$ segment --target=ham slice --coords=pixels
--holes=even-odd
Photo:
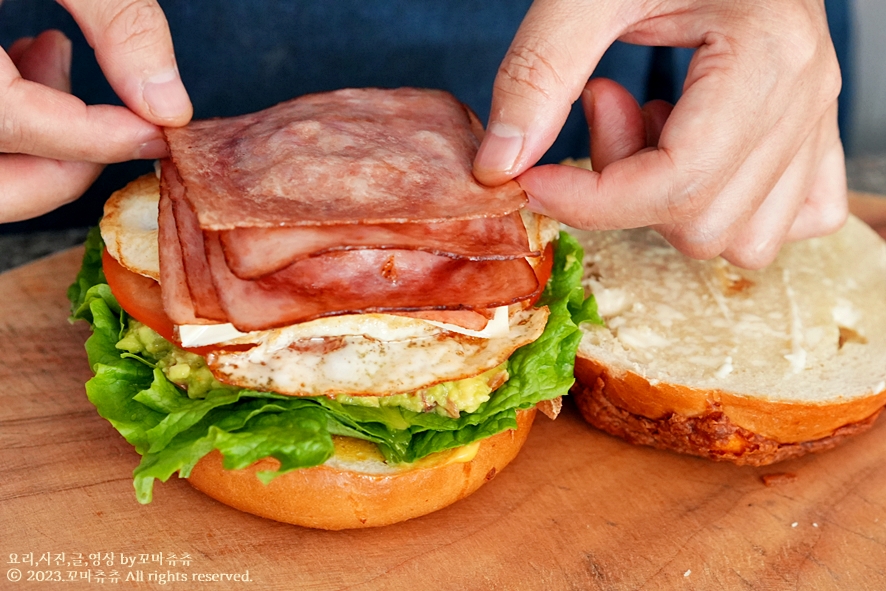
[[[161,292],[164,311],[175,325],[205,324],[212,320],[197,317],[186,278],[181,247],[179,242],[168,182],[170,178],[165,174],[161,180],[158,220],[158,234]]]
[[[231,118],[196,121],[185,127],[164,129],[172,159],[187,190],[187,198],[205,231],[248,227],[435,222],[501,216],[522,208],[528,199],[515,181],[494,188],[481,185],[472,177],[472,162],[479,143],[466,108],[451,95],[440,91],[405,88],[397,89],[349,89],[300,97],[256,113]]]
[[[196,218],[184,198],[185,190],[170,160],[166,159],[161,162],[161,199],[169,202],[167,208],[171,210],[171,218],[175,226],[176,240],[181,259],[181,264],[191,301],[190,305],[196,317],[221,322],[226,322],[226,314],[220,307],[205,255],[203,235]],[[161,224],[170,219],[167,212],[165,220],[161,211]],[[161,283],[163,280],[163,267],[161,263]],[[164,236],[160,235],[161,245],[164,241]],[[169,255],[173,255],[173,250],[169,249]]]
[[[396,315],[427,320],[459,326],[470,330],[479,331],[483,330],[487,325],[489,320],[493,318],[495,310],[494,308],[488,308],[486,309],[462,310],[425,310],[413,312],[396,311],[391,313]]]
[[[520,211],[527,198],[515,181],[494,189],[478,184],[470,170],[483,128],[469,110],[447,93],[406,88],[345,90],[302,97],[247,116],[194,122],[184,128],[164,129],[172,156],[161,164],[161,279],[167,311],[177,324],[194,324],[196,319],[230,323],[243,332],[265,330],[331,315],[385,312],[431,318],[477,330],[484,328],[493,308],[532,298],[541,288],[527,258],[540,255],[531,249]]]
[[[367,248],[390,249],[414,249],[453,257],[475,260],[506,259],[541,255],[529,249],[527,233],[519,212],[514,212],[501,217],[420,224],[413,223],[365,225],[357,224],[276,228],[239,228],[219,233],[227,262],[234,274],[243,279],[256,278],[281,269],[300,259],[333,251]]]
[[[207,233],[206,245],[209,264],[221,304],[230,322],[239,330],[245,332],[289,325],[328,315],[396,311],[481,309],[497,307],[532,297],[539,287],[534,271],[526,259],[475,261],[456,259],[415,250],[381,250],[373,249],[338,251],[301,260],[280,271],[255,280],[243,280],[236,277],[227,266],[217,233]]]

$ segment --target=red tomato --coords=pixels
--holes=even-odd
[[[151,328],[167,340],[174,341],[174,325],[165,313],[162,302],[160,286],[158,282],[148,277],[133,272],[125,268],[104,249],[102,256],[102,262],[104,274],[112,292],[123,309],[135,319]]]
[[[152,329],[167,340],[181,346],[174,332],[174,325],[164,311],[159,283],[151,278],[133,272],[125,268],[104,249],[102,256],[103,269],[107,282],[120,305],[129,315]],[[217,345],[185,349],[189,351],[201,355],[220,349]]]
[[[531,304],[535,304],[541,296],[543,292],[543,286],[545,286],[549,280],[552,273],[553,261],[553,244],[549,243],[546,247],[542,255],[540,263],[534,269],[539,285],[542,286],[537,295],[531,300]]]

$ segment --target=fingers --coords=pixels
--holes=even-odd
[[[541,175],[530,170],[521,177],[521,183],[541,210],[574,225],[573,218],[560,216],[574,215],[582,202],[593,208],[593,219],[586,213],[578,219],[593,228],[612,228],[675,223],[690,220],[706,209],[748,155],[751,147],[760,142],[758,125],[762,116],[772,117],[765,109],[766,98],[763,93],[744,90],[752,82],[738,72],[732,72],[727,62],[720,72],[699,78],[686,92],[671,113],[661,131],[657,149],[639,152],[630,157],[612,162],[599,173],[589,173],[583,190],[578,194],[563,194],[547,188]],[[737,104],[737,97],[745,97],[743,104]],[[745,117],[736,117],[738,112],[746,112]]]
[[[73,16],[96,53],[96,58],[116,93],[131,110],[152,123],[167,126],[182,126],[192,117],[192,105],[178,73],[170,31],[163,11],[155,0],[59,0]]]
[[[191,105],[177,72],[168,28],[162,12],[156,2],[145,0],[72,0],[62,3],[74,15],[96,52],[100,64],[117,92],[132,110],[105,105],[88,106],[70,94],[71,43],[59,31],[47,31],[36,37],[19,40],[10,49],[9,55],[0,52],[0,153],[0,184],[3,188],[0,222],[8,222],[40,215],[76,198],[96,179],[102,167],[98,162],[112,162],[140,158],[156,158],[166,155],[166,146],[155,124],[182,125],[191,118]]]
[[[152,158],[164,155],[166,149],[158,128],[142,119],[125,108],[105,105],[87,106],[79,99],[63,91],[22,77],[8,56],[0,52],[0,105],[4,106],[0,118],[0,152],[30,154],[54,159],[91,161],[108,163],[138,158]],[[56,68],[60,64],[57,60],[54,65],[37,63],[28,66],[30,75],[39,77],[56,76],[51,80],[43,80],[60,87],[67,84]],[[35,40],[20,57],[20,62],[30,62],[28,55],[31,50],[42,50],[46,48]],[[63,59],[58,52],[53,59]]]
[[[618,83],[607,79],[600,78],[589,81],[586,85],[581,98],[589,128],[591,161],[595,170],[602,170],[611,163],[634,154],[647,147],[645,124],[639,105],[630,93]]]
[[[594,169],[600,171],[613,162],[626,158],[647,148],[657,147],[662,130],[673,108],[670,104],[662,100],[654,100],[647,103],[641,109],[632,95],[623,87],[614,81],[603,78],[595,78],[588,82],[582,94],[582,104],[589,126],[591,157]]]
[[[605,50],[619,34],[614,22],[619,2],[604,0],[591,3],[581,0],[536,0],[525,17],[500,67],[494,83],[491,110],[487,131],[474,163],[474,174],[479,181],[491,185],[499,184],[521,173],[537,161],[552,143],[565,121],[571,106],[579,97],[591,73]]]
[[[94,181],[102,170],[102,165],[92,163],[51,160],[22,154],[5,154],[0,157],[0,185],[3,189],[0,199],[0,223],[12,222],[31,218],[46,213],[79,197]]]
[[[0,123],[4,132],[0,136],[0,152],[30,154],[54,159],[90,161],[108,163],[140,158],[154,158],[162,156],[166,150],[159,129],[124,108],[105,105],[87,106],[77,98],[44,85],[18,77],[12,80],[0,81],[0,104],[6,105]],[[0,80],[3,76],[4,64],[0,63]]]
[[[720,254],[732,263],[747,268],[760,268],[773,261],[783,242],[828,234],[839,229],[847,215],[846,179],[843,152],[837,128],[836,109],[834,104],[824,115],[794,155],[785,142],[793,135],[785,130],[766,138],[742,164],[734,176],[703,211],[685,222],[655,226],[667,239],[685,254],[698,258],[709,258]],[[594,228],[598,219],[597,210],[588,198],[588,190],[618,166],[621,160],[647,152],[654,146],[667,122],[671,107],[663,101],[649,102],[641,109],[625,90],[613,82],[593,80],[588,84],[582,98],[590,125],[592,156],[596,173],[568,167],[548,166],[531,169],[517,179],[530,196],[530,207],[582,227]],[[532,195],[548,189],[573,197],[559,203],[571,209],[549,212]]]
[[[720,185],[708,203],[696,214],[687,219],[658,226],[659,231],[677,248],[692,257],[702,259],[711,258],[728,250],[726,256],[746,267],[757,268],[769,263],[775,255],[802,201],[798,196],[808,190],[807,178],[820,155],[817,148],[818,134],[810,134],[797,151],[792,144],[795,136],[802,133],[804,129],[787,129],[802,125],[802,121],[785,118],[777,124],[776,132],[761,139],[753,152],[744,159],[737,162],[737,171]]]
[[[641,108],[627,90],[615,82],[607,79],[597,78],[589,81],[582,94],[582,103],[589,126],[591,155],[595,173],[569,167],[552,165],[533,168],[516,178],[529,196],[531,209],[582,228],[602,229],[608,226],[598,224],[601,220],[593,203],[589,198],[589,184],[595,188],[601,177],[600,173],[609,174],[611,165],[636,154],[647,152],[657,145],[658,139],[673,107],[665,101],[651,101]],[[559,199],[544,199],[548,195],[557,195]],[[632,214],[626,210],[623,214],[627,218]],[[535,194],[541,195],[542,199],[536,199]]]
[[[0,102],[4,107],[1,120],[0,152],[28,154],[53,159],[108,163],[140,158],[164,157],[168,150],[156,125],[184,125],[193,114],[190,101],[178,75],[168,27],[162,11],[154,0],[67,0],[61,2],[73,15],[96,51],[97,58],[114,88],[131,110],[104,105],[88,106],[69,94],[70,42],[59,32],[49,31],[33,39],[19,40],[11,49],[11,56],[0,54]]]
[[[836,232],[845,222],[848,212],[845,166],[842,145],[839,140],[832,144],[823,158],[817,153],[812,161],[804,156],[811,151],[804,149],[790,165],[773,190],[744,226],[737,232],[732,242],[720,255],[727,260],[739,266],[752,269],[762,268],[774,261],[783,242],[821,236]]]
[[[683,96],[667,118],[655,150],[646,150],[610,163],[598,173],[585,173],[581,188],[571,185],[576,193],[556,193],[543,185],[555,172],[548,169],[526,172],[519,180],[532,196],[533,206],[571,224],[577,222],[596,228],[610,228],[665,224],[689,224],[708,210],[752,153],[757,153],[762,162],[753,176],[756,187],[749,192],[732,191],[732,196],[741,203],[750,202],[752,212],[780,177],[805,138],[821,118],[825,106],[833,104],[839,89],[839,74],[827,48],[807,42],[803,61],[783,65],[780,60],[791,61],[783,55],[774,58],[765,52],[781,46],[758,42],[773,31],[764,30],[744,31],[746,38],[739,40],[716,33],[723,25],[705,13],[691,16],[669,15],[673,25],[665,33],[678,30],[684,43],[692,29],[708,32],[693,59]],[[723,239],[722,233],[737,219],[711,212],[718,227],[702,228],[708,242]],[[711,256],[708,247],[688,246],[690,256]],[[785,72],[758,67],[774,60]],[[767,142],[776,148],[765,149]]]
[[[73,200],[83,193],[99,174],[103,166],[93,163],[52,160],[24,154],[1,154],[0,159],[0,184],[3,188],[0,212],[0,223],[17,221],[43,214]],[[47,31],[34,38],[21,39],[12,45],[9,54],[24,80],[65,93],[70,92],[71,43],[60,31]]]
[[[787,242],[822,236],[835,232],[844,224],[849,212],[845,160],[842,144],[838,137],[832,140],[820,162],[811,187],[804,202],[792,224],[786,238]]]
[[[761,268],[773,261],[784,241],[791,238],[789,231],[802,211],[806,237],[827,233],[838,229],[846,217],[845,171],[837,127],[836,108],[835,104],[821,119],[794,153],[788,140],[800,131],[776,128],[777,132],[767,137],[745,161],[734,176],[706,209],[690,221],[656,228],[674,245],[683,252],[696,258],[710,258],[719,254],[734,264],[747,268]]]
[[[792,222],[797,215],[811,186],[812,171],[820,157],[817,148],[817,134],[806,142],[771,188],[760,196],[750,195],[744,200],[740,191],[755,191],[754,168],[760,166],[761,154],[755,154],[745,162],[736,177],[697,220],[693,229],[683,224],[668,229],[658,228],[676,247],[696,258],[709,258],[718,255],[739,266],[751,269],[763,268],[774,260],[785,239]],[[722,227],[730,220],[736,220],[726,227]],[[701,237],[698,244],[691,243]]]
[[[23,78],[63,92],[70,93],[71,44],[70,40],[60,31],[50,30],[42,33],[35,38],[26,38],[17,51],[13,51],[18,43],[14,44],[10,51],[10,57]]]
[[[33,42],[35,38],[31,37],[24,37],[15,41],[8,49],[7,54],[14,64],[18,67],[18,62],[22,55]]]

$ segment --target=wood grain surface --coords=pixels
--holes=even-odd
[[[386,528],[345,532],[321,532],[280,524],[237,512],[196,492],[182,479],[156,485],[153,504],[141,506],[136,503],[130,477],[139,457],[94,410],[85,397],[83,383],[91,376],[82,345],[89,332],[85,323],[68,324],[65,290],[76,274],[82,250],[77,248],[0,275],[0,589],[430,589],[504,589],[509,590],[608,589],[886,590],[886,423],[883,419],[870,431],[831,452],[764,468],[738,467],[632,446],[585,426],[569,403],[556,422],[540,417],[520,457],[475,495],[438,513]],[[77,564],[78,552],[83,559],[102,552],[101,564]],[[50,563],[22,563],[30,552],[36,561],[50,552]],[[189,563],[169,564],[171,554],[190,556]],[[224,581],[225,577],[248,574],[248,581]],[[27,581],[39,577],[61,578],[63,582]]]

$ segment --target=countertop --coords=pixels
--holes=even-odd
[[[0,341],[18,343],[0,358],[0,560],[0,589],[55,589],[260,590],[369,591],[381,589],[490,590],[659,590],[832,591],[886,588],[886,425],[884,421],[832,451],[761,468],[720,463],[629,444],[586,426],[569,400],[556,422],[539,415],[523,450],[511,464],[469,498],[435,513],[388,527],[336,532],[309,530],[251,516],[215,502],[176,477],[156,485],[152,504],[137,504],[130,475],[139,458],[114,428],[98,415],[84,395],[83,384],[90,375],[83,344],[90,331],[85,323],[67,323],[68,305],[63,292],[78,268],[83,249],[73,248],[0,275]]]

